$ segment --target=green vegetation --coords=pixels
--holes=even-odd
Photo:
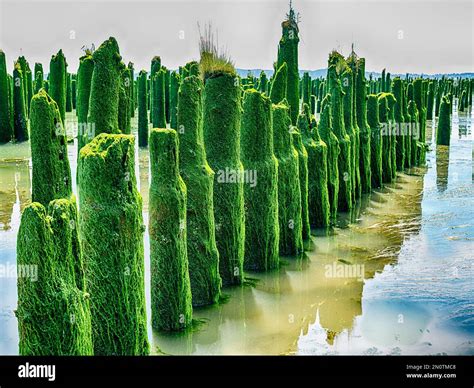
[[[284,102],[277,105],[273,105],[272,113],[274,145],[274,152],[278,162],[278,192],[279,242],[279,251],[280,255],[289,256],[294,256],[303,253],[301,195],[299,173],[299,160],[298,153],[293,145],[293,139],[290,131],[291,125],[291,120],[289,114],[289,108]]]
[[[215,303],[219,300],[222,281],[219,274],[219,257],[215,237],[214,207],[213,202],[214,173],[207,162],[204,144],[202,103],[204,87],[200,79],[194,75],[183,80],[179,89],[179,94],[177,110],[177,121],[179,140],[180,161],[179,165],[180,173],[187,187],[187,249],[193,306],[201,306]],[[170,78],[173,86],[173,79],[179,80],[179,74]]]
[[[145,299],[144,276],[144,262],[142,200],[136,185],[134,158],[134,137],[130,135],[112,134],[101,133],[81,149],[79,160],[80,209],[79,218],[80,241],[85,264],[87,290],[90,294],[92,337],[95,355],[145,355],[149,353]]]
[[[178,139],[176,131],[172,129],[153,129],[150,134],[150,167],[151,175],[149,211],[150,258],[151,276],[151,295],[152,325],[154,329],[166,331],[179,331],[190,325],[192,321],[192,298],[188,265],[187,246],[186,204],[187,198],[186,186],[179,173],[179,158]]]
[[[254,179],[244,184],[245,216],[245,253],[244,268],[248,270],[265,271],[279,267],[279,235],[278,212],[278,162],[274,154],[271,103],[271,99],[254,89],[249,89],[244,93],[241,133],[241,157],[245,171]]]
[[[8,76],[6,65],[6,60],[4,52],[0,49],[0,143],[7,143],[12,139],[13,131],[11,117],[11,109],[9,101],[10,101],[9,95],[10,95],[9,87]]]

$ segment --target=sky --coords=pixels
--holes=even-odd
[[[36,0],[0,0],[0,47],[6,54],[9,71],[18,55],[24,55],[33,67],[34,62],[41,62],[48,73],[50,57],[62,48],[68,61],[68,71],[76,72],[83,47],[97,46],[111,35],[117,39],[124,62],[134,62],[136,71],[150,68],[150,59],[156,55],[161,56],[163,64],[173,70],[189,61],[199,59],[199,22],[202,27],[210,21],[218,33],[219,43],[229,54],[239,69],[272,69],[277,53],[278,42],[281,35],[281,22],[288,11],[288,1],[272,0],[207,1],[153,0],[144,1],[104,0],[95,1],[59,0],[50,1]],[[328,55],[334,48],[347,57],[353,42],[357,55],[366,58],[366,71],[380,71],[385,68],[392,73],[435,73],[474,72],[474,8],[472,0],[377,0],[358,1],[354,0],[293,0],[293,7],[300,15],[299,68],[307,70],[326,68]]]

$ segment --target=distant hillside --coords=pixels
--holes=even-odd
[[[454,78],[458,77],[465,78],[474,78],[474,73],[465,73],[431,74],[408,73],[408,75],[412,78],[420,77],[425,78],[440,78],[445,77]],[[246,77],[250,71],[255,77],[259,77],[261,70],[265,72],[269,79],[273,73],[273,70],[263,69],[236,69],[238,74],[242,77]],[[319,69],[317,70],[299,70],[300,76],[302,76],[304,72],[308,72],[312,78],[324,77],[325,79],[327,73],[327,69]],[[381,72],[369,71],[371,72],[366,72],[367,79],[371,74],[373,78],[377,78],[381,76]],[[404,78],[407,74],[392,74],[391,72],[391,77],[399,76]]]

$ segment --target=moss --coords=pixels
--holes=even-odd
[[[418,164],[417,163],[419,152],[420,147],[417,139],[419,135],[418,130],[419,123],[418,110],[415,102],[413,100],[408,103],[408,111],[410,123],[410,139],[409,143],[410,159],[410,166],[414,166]]]
[[[186,205],[187,198],[186,186],[179,173],[179,162],[178,139],[176,131],[172,129],[153,129],[150,134],[150,167],[151,175],[149,212],[150,257],[151,277],[151,295],[152,325],[155,330],[176,331],[182,330],[192,323],[192,299],[188,263],[186,239],[187,234]]]
[[[302,229],[302,238],[304,242],[310,240],[311,227],[310,227],[308,203],[308,175],[309,177],[308,168],[308,154],[303,144],[301,134],[295,127],[291,133],[293,142],[295,148],[298,153],[298,164],[299,170],[298,174],[300,183],[301,211]]]
[[[6,60],[4,52],[0,49],[0,143],[5,143],[9,142],[12,138],[13,132],[11,115],[11,111],[9,94],[9,88],[8,75],[6,65]]]
[[[130,85],[130,114],[131,118],[135,118],[136,98],[137,98],[136,94],[135,85],[135,77],[134,64],[130,61],[127,65],[129,72],[131,82]]]
[[[396,150],[396,169],[400,171],[404,169],[405,163],[405,139],[406,135],[402,132],[404,128],[405,119],[403,109],[403,91],[401,78],[397,77],[392,81],[392,86],[393,94],[395,99],[394,110],[394,115],[395,121],[398,130],[395,138]]]
[[[258,90],[263,93],[266,93],[267,91],[268,83],[268,79],[265,72],[262,70],[259,76]]]
[[[165,99],[165,80],[166,72],[164,69],[160,69],[152,78],[152,88],[153,92],[152,94],[151,109],[153,113],[152,116],[152,121],[153,127],[158,128],[166,128],[166,122]]]
[[[340,152],[339,141],[332,130],[331,121],[331,109],[330,96],[328,95],[322,100],[321,117],[318,129],[319,134],[321,138],[328,147],[327,163],[328,177],[327,179],[328,183],[328,194],[330,209],[330,221],[331,225],[335,225],[338,208],[339,184],[339,178],[338,157]]]
[[[329,224],[329,212],[330,208],[329,204],[327,174],[327,146],[320,138],[317,128],[311,128],[308,113],[308,112],[299,115],[298,120],[298,128],[301,134],[303,144],[308,154],[308,209],[310,226],[315,228],[322,227],[327,227]]]
[[[374,94],[370,94],[367,98],[367,116],[368,124],[370,128],[371,138],[370,142],[371,146],[371,184],[373,188],[381,188],[383,183],[382,162],[382,151],[384,139],[381,134],[381,129],[379,119],[379,103],[378,96]],[[386,100],[384,99],[380,103],[386,107]]]
[[[35,81],[34,84],[34,94],[37,94],[41,88],[42,89],[44,86],[44,76],[43,67],[41,63],[35,63],[34,72]]]
[[[118,117],[118,126],[120,131],[125,134],[131,134],[131,125],[130,102],[130,90],[131,78],[129,70],[123,63],[122,65],[121,76],[119,90]]]
[[[291,120],[289,114],[289,108],[284,102],[273,106],[272,115],[274,146],[274,152],[278,162],[278,197],[279,237],[279,249],[280,255],[293,256],[303,253],[301,196],[299,174],[299,160],[298,153],[294,147],[293,140],[290,130],[291,126]]]
[[[298,57],[299,30],[297,25],[295,16],[293,10],[290,10],[289,17],[281,24],[282,28],[282,36],[279,42],[277,62],[277,68],[279,69],[283,63],[286,63],[288,67],[287,72],[287,91],[286,96],[290,109],[290,116],[293,124],[296,125],[297,118],[299,113],[299,80]],[[280,102],[272,99],[274,103]]]
[[[27,120],[25,108],[24,89],[23,76],[20,65],[17,63],[15,63],[13,73],[13,121],[14,139],[19,142],[28,140],[29,137],[27,124]]]
[[[338,209],[341,211],[350,211],[352,208],[352,174],[351,159],[352,151],[350,139],[345,130],[343,111],[343,93],[340,80],[335,78],[330,83],[331,87],[330,91],[331,95],[331,110],[332,118],[331,122],[333,131],[339,142],[340,152],[338,158],[339,182]],[[330,65],[332,68],[334,65]]]
[[[162,68],[165,70],[164,85],[164,91],[165,109],[165,113],[166,123],[170,123],[170,71],[165,67]]]
[[[276,72],[271,85],[270,92],[270,99],[274,104],[278,104],[286,98],[287,90],[287,81],[288,67],[286,62],[280,66]]]
[[[308,104],[310,104],[311,92],[311,78],[308,72],[304,72],[302,79],[301,85],[302,85],[301,91],[302,93],[302,102]]]
[[[77,236],[77,212],[74,197],[70,199],[60,199],[50,202],[46,209],[42,204],[34,202],[26,207],[23,212],[17,240],[17,263],[20,268],[36,268],[37,279],[20,276],[18,280],[18,306],[16,311],[19,333],[19,354],[25,356],[92,355],[93,351],[91,332],[91,320],[89,304],[89,295],[86,291],[84,284],[83,264]]]
[[[143,222],[142,215],[142,200],[136,185],[134,158],[134,137],[130,135],[108,134],[99,134],[81,150],[79,160],[79,173],[80,211],[79,224],[80,238],[86,271],[86,281],[87,289],[91,296],[92,333],[95,355],[145,355],[149,353],[147,330],[144,280]]]
[[[278,162],[274,154],[271,103],[270,99],[255,89],[249,89],[244,93],[243,111],[241,131],[241,153],[242,161],[245,171],[253,174],[255,182],[246,182],[244,186],[245,214],[245,251],[244,268],[248,270],[265,271],[279,267],[279,235],[278,212]]]
[[[42,90],[34,96],[31,102],[30,121],[31,119],[31,146],[32,168],[32,200],[47,206],[51,200],[61,198],[66,198],[70,196],[72,192],[72,188],[69,163],[67,153],[66,133],[61,120],[59,110],[57,105],[45,91]]]
[[[423,88],[423,79],[418,78],[413,81],[413,100],[417,106],[418,111],[419,127],[420,132],[419,135],[419,143],[421,143],[419,151],[419,155],[417,158],[416,165],[423,165],[426,160],[425,148],[424,146],[426,138],[426,107],[424,103]]]
[[[436,144],[441,145],[450,146],[451,126],[451,117],[449,107],[449,102],[448,97],[444,96],[441,103],[440,109],[440,113],[437,127],[436,138]]]
[[[118,112],[122,65],[118,45],[115,38],[111,37],[103,42],[97,50],[93,53],[94,69],[91,82],[91,87],[88,116],[88,123],[95,125],[95,135],[102,133],[116,134],[121,132],[118,123]]]
[[[359,165],[357,156],[359,147],[358,140],[358,129],[356,130],[354,119],[354,73],[350,67],[346,67],[341,76],[342,84],[342,88],[344,93],[343,98],[343,108],[344,126],[350,141],[350,161],[351,169],[350,173],[351,177],[351,199],[352,203],[355,203],[356,199],[360,197],[360,176]]]
[[[240,89],[234,75],[219,72],[214,75],[209,74],[205,85],[203,125],[207,157],[209,164],[216,174],[214,182],[214,210],[216,226],[216,240],[220,257],[219,264],[221,277],[224,285],[230,285],[241,284],[243,276],[244,246],[245,240],[244,205],[244,191],[242,179],[233,179],[243,176],[243,168],[240,158],[240,132],[241,112]]]
[[[213,195],[214,173],[207,162],[204,144],[202,102],[204,86],[198,77],[190,76],[183,80],[179,89],[179,95],[177,109],[177,119],[180,150],[180,173],[187,187],[187,249],[193,306],[201,306],[215,303],[219,300],[222,281],[219,272],[219,257],[215,237],[215,229]],[[178,73],[174,78],[173,73],[171,80],[173,86],[173,79],[179,80]]]
[[[382,93],[378,95],[379,111],[379,119],[381,124],[382,124],[380,132],[382,139],[382,179],[384,183],[392,181],[393,177],[392,170],[391,149],[392,145],[391,146],[392,140],[389,134],[390,118],[389,102],[388,93]]]
[[[32,97],[32,76],[30,67],[28,62],[24,56],[20,56],[17,61],[20,65],[22,72],[23,92],[23,96],[25,108],[25,115],[28,119],[29,115],[29,107],[30,101]]]
[[[88,134],[86,128],[87,128],[87,124],[89,108],[89,102],[91,90],[91,84],[94,67],[94,62],[92,56],[87,54],[80,58],[80,59],[77,77],[77,105],[78,129],[79,127],[78,136],[78,158],[79,156],[79,152],[89,139],[93,137],[93,134]]]
[[[389,130],[387,135],[390,137],[390,157],[389,162],[390,160],[391,168],[392,180],[396,178],[397,165],[396,158],[396,138],[394,130],[395,124],[395,112],[396,100],[393,93],[387,93],[388,114],[389,124]]]
[[[355,114],[357,126],[359,130],[359,150],[357,159],[359,160],[359,168],[361,192],[364,193],[369,193],[371,190],[371,132],[367,120],[367,84],[365,76],[365,58],[359,58],[356,65],[357,71],[356,80],[354,88],[355,100]]]
[[[76,78],[72,78],[74,79],[71,79],[71,84],[72,102],[72,109],[74,110],[76,109],[77,97],[77,82]],[[77,115],[77,112],[76,113]]]
[[[428,86],[427,99],[427,120],[432,120],[433,118],[434,103],[435,91],[435,82],[431,81]]]
[[[72,112],[73,109],[72,104],[72,83],[71,85],[72,80],[71,75],[70,73],[66,73],[66,100],[65,111],[68,112]]]
[[[145,70],[141,70],[138,77],[138,115],[138,133],[139,147],[146,147],[148,144],[148,127],[147,94],[147,73]]]
[[[49,84],[49,94],[53,100],[57,103],[59,110],[62,122],[65,122],[66,103],[67,81],[67,65],[65,57],[61,49],[57,54],[52,56],[50,61]]]
[[[180,75],[176,72],[172,72],[170,76],[170,127],[174,129],[178,129],[177,119],[178,97],[178,92],[180,85]]]

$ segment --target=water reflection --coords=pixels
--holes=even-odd
[[[439,192],[442,192],[446,190],[448,185],[449,163],[449,159],[450,147],[448,146],[436,145],[436,163],[437,187]]]

